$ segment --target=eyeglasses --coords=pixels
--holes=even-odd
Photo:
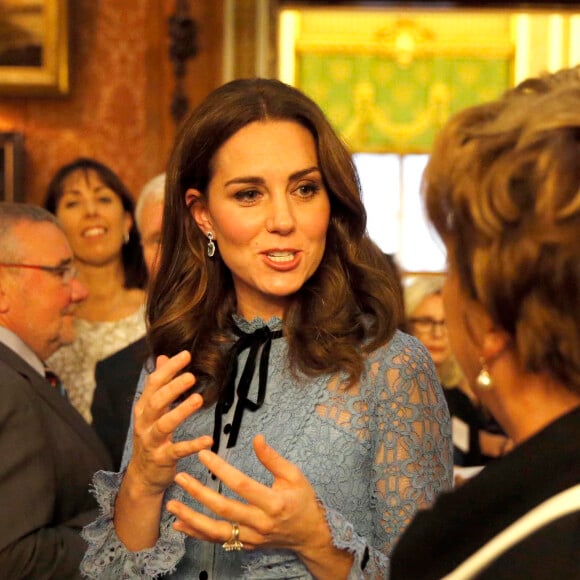
[[[436,320],[430,317],[419,317],[409,319],[409,321],[413,326],[416,330],[424,334],[429,333],[433,334],[436,328],[441,333],[446,332],[447,329],[445,320]]]
[[[70,283],[72,279],[77,276],[77,270],[75,266],[71,264],[65,264],[57,266],[38,265],[14,263],[0,263],[0,267],[23,268],[41,270],[50,273],[60,278],[61,282],[66,285]]]

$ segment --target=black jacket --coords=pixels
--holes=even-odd
[[[93,419],[93,427],[110,452],[113,459],[114,469],[119,471],[125,442],[130,424],[132,405],[142,367],[147,356],[147,340],[143,338],[130,344],[126,347],[97,363],[95,372],[96,386],[91,411]]]
[[[489,464],[481,473],[452,492],[441,494],[432,509],[422,511],[417,514],[395,547],[391,562],[391,580],[417,580],[438,579],[449,573],[491,539],[520,517],[550,497],[580,482],[580,407],[550,425],[503,457]],[[580,579],[580,513],[576,512],[542,528],[506,552],[477,577],[488,580],[527,580]]]

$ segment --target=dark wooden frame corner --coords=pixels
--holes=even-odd
[[[23,188],[24,184],[24,137],[22,133],[16,132],[0,132],[0,201],[25,202],[25,197]]]

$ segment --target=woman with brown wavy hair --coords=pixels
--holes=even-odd
[[[579,578],[580,566],[578,543],[580,522],[580,66],[539,78],[529,79],[497,101],[463,111],[450,120],[437,139],[425,175],[425,193],[429,217],[445,242],[450,272],[443,290],[448,330],[452,347],[466,376],[480,399],[514,442],[515,448],[451,494],[442,494],[432,509],[419,513],[397,545],[392,562],[392,579],[520,579]]]
[[[196,109],[182,127],[168,167],[161,261],[149,301],[150,342],[157,362],[144,375],[134,408],[134,424],[125,454],[123,475],[97,474],[95,484],[104,514],[84,532],[90,546],[82,570],[91,577],[132,575],[146,577],[167,573],[176,578],[234,578],[385,577],[390,549],[417,509],[429,505],[439,491],[452,483],[449,416],[431,360],[417,340],[396,330],[401,308],[397,282],[366,233],[366,217],[351,156],[315,103],[297,90],[272,79],[235,80],[216,90]]]

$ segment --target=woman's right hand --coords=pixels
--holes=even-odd
[[[181,423],[201,408],[204,399],[198,394],[193,394],[174,407],[172,403],[195,384],[195,376],[189,372],[179,373],[190,363],[190,353],[185,350],[170,358],[163,355],[157,357],[155,370],[149,375],[142,394],[134,407],[134,430],[133,453],[127,468],[127,474],[134,484],[138,482],[141,494],[148,495],[162,494],[173,481],[176,474],[176,464],[179,459],[212,446],[212,438],[207,435],[193,440],[173,442],[173,432]]]
[[[183,351],[172,357],[159,356],[156,361],[156,368],[147,379],[143,392],[134,405],[133,442],[133,451],[120,487],[115,504],[114,523],[117,534],[122,543],[131,551],[139,551],[154,546],[158,539],[163,497],[166,488],[173,483],[176,472],[177,461],[181,458],[212,446],[212,437],[206,436],[187,441],[173,442],[173,433],[181,423],[202,407],[203,401],[199,394],[193,394],[178,404],[174,404],[178,398],[195,384],[195,377],[189,372],[181,372],[190,361],[190,353]]]

